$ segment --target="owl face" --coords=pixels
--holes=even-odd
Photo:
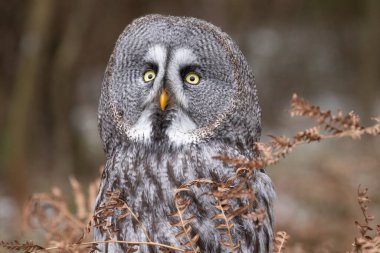
[[[157,16],[150,16],[146,19],[141,18],[132,23],[119,38],[109,64],[103,89],[107,90],[108,104],[113,111],[114,119],[119,131],[130,140],[147,143],[165,141],[179,145],[189,143],[198,142],[211,137],[222,123],[233,119],[228,117],[236,111],[239,98],[244,89],[239,88],[238,60],[233,54],[235,49],[230,46],[233,42],[222,37],[223,33],[217,28],[203,21],[191,18],[181,18]],[[245,94],[250,98],[252,91]]]

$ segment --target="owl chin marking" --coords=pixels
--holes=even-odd
[[[159,108],[155,109],[153,113],[152,113],[150,117],[152,129],[151,136],[151,142],[154,143],[168,142],[169,139],[166,133],[166,131],[169,127],[172,122],[173,117],[173,113],[174,115],[176,111],[174,108],[170,107],[163,110]]]
[[[127,135],[130,141],[133,142],[143,143],[149,145],[182,146],[188,144],[196,143],[198,140],[192,131],[197,129],[197,125],[183,109],[171,103],[165,110],[161,110],[158,106],[152,105],[149,106],[144,110],[139,118],[132,128],[127,131]]]
[[[168,144],[172,146],[180,146],[186,144],[194,143],[194,139],[192,135],[192,131],[197,127],[195,123],[182,109],[171,106],[163,110],[156,110],[150,116],[152,128],[151,143],[156,144]]]
[[[170,125],[166,130],[166,134],[168,137],[171,144],[179,146],[182,145],[186,144],[195,143],[196,139],[193,133],[193,132],[197,127],[196,123],[194,122],[186,112],[180,109],[178,109],[175,114]]]

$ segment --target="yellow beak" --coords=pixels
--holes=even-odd
[[[169,95],[166,89],[163,89],[161,92],[159,102],[160,102],[160,106],[162,110],[166,110],[165,109],[168,103],[169,97]]]

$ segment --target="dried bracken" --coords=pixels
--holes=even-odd
[[[93,226],[100,230],[102,232],[106,234],[107,240],[111,240],[115,237],[115,233],[117,232],[116,228],[116,224],[113,224],[112,221],[114,218],[118,220],[126,218],[127,216],[131,216],[137,221],[141,228],[144,232],[148,241],[151,241],[144,227],[137,217],[125,202],[121,199],[120,194],[121,194],[119,190],[114,191],[108,191],[106,194],[106,201],[98,207],[95,211],[93,218]]]
[[[217,158],[238,168],[243,167],[253,169],[258,169],[270,166],[278,162],[295,149],[298,145],[328,139],[335,138],[350,137],[353,139],[358,139],[364,135],[371,135],[373,136],[380,135],[380,117],[374,118],[375,124],[368,127],[363,127],[360,123],[360,117],[352,112],[345,115],[340,111],[334,116],[330,111],[323,112],[318,106],[311,105],[304,100],[299,98],[295,93],[292,98],[290,115],[293,117],[296,116],[302,116],[310,118],[316,122],[316,126],[297,133],[291,138],[283,136],[277,136],[269,135],[273,139],[268,143],[256,143],[254,149],[261,154],[260,158],[252,160],[241,158],[232,158],[224,156],[219,156]]]
[[[134,252],[139,250],[135,247],[137,246],[145,244],[145,245],[158,246],[161,252],[170,252],[170,250],[173,250],[182,252],[186,252],[186,250],[173,247],[169,245],[161,244],[157,242],[152,242],[148,234],[146,229],[141,222],[135,213],[131,209],[125,201],[121,197],[121,192],[118,190],[114,191],[109,191],[105,194],[107,198],[105,202],[96,209],[93,218],[93,226],[100,230],[104,233],[106,233],[106,240],[102,242],[88,242],[93,245],[101,243],[115,243],[124,244],[128,246],[127,252]],[[137,222],[147,238],[147,242],[132,242],[117,240],[112,238],[116,238],[116,224],[111,223],[114,218],[115,222],[122,219],[126,218],[130,216]],[[187,225],[188,220],[184,220],[184,227],[188,228]],[[195,242],[200,237],[195,237],[191,239]],[[191,243],[187,242],[182,246],[190,246]],[[182,206],[180,208],[187,208]]]
[[[147,232],[136,216],[126,203],[120,197],[120,191],[110,192],[107,193],[107,199],[106,203],[96,210],[94,215],[88,210],[84,209],[87,214],[87,218],[79,219],[77,211],[75,216],[68,210],[66,202],[62,197],[61,191],[57,188],[53,188],[52,194],[36,194],[31,200],[25,212],[26,220],[34,219],[34,227],[38,227],[43,228],[46,232],[48,247],[44,247],[34,244],[30,241],[23,243],[17,241],[11,242],[0,242],[0,246],[12,250],[22,251],[28,253],[53,251],[73,253],[98,252],[98,244],[111,243],[125,244],[129,247],[126,252],[130,253],[138,251],[138,246],[143,245],[149,245],[158,247],[163,252],[186,252],[186,250],[155,242],[151,242],[147,233],[148,242],[131,242],[111,239],[117,231],[114,228],[113,224],[108,222],[109,218],[116,216],[118,220],[130,216],[136,220],[145,233]],[[91,233],[93,226],[103,230],[108,235],[105,241],[93,241],[85,240],[87,236]],[[75,183],[76,179],[71,178],[71,183],[75,194],[81,191],[79,194],[83,194],[85,200],[85,195]],[[82,205],[82,209],[86,206],[84,202],[76,200],[76,203]],[[88,225],[83,220],[89,220]],[[56,213],[51,214],[52,210]]]
[[[199,187],[203,185],[215,185],[214,181],[207,179],[198,179],[189,182],[180,186],[179,188],[175,190],[175,195],[174,200],[176,209],[175,213],[170,215],[178,220],[171,225],[180,229],[180,233],[179,231],[175,236],[180,241],[181,245],[185,247],[185,252],[191,252],[196,253],[200,251],[199,247],[196,246],[197,241],[199,240],[199,234],[192,234],[192,230],[191,223],[194,221],[195,217],[190,215],[186,219],[185,213],[192,201],[184,196],[186,193],[191,191],[191,187],[194,186]]]
[[[345,115],[339,111],[335,116],[329,111],[324,112],[317,106],[311,105],[293,94],[290,112],[291,116],[302,116],[312,119],[316,124],[310,128],[297,133],[291,138],[284,136],[271,136],[270,143],[256,143],[254,147],[256,153],[261,155],[252,160],[242,157],[237,158],[222,156],[216,158],[235,167],[235,174],[221,182],[216,182],[209,179],[198,179],[185,183],[175,190],[174,203],[177,211],[171,216],[176,220],[172,225],[180,231],[175,235],[182,248],[151,241],[150,237],[139,219],[145,217],[138,217],[123,199],[119,190],[107,192],[107,200],[93,214],[92,211],[97,193],[98,180],[90,184],[88,188],[88,193],[84,193],[80,184],[75,178],[70,177],[70,182],[73,191],[76,210],[75,214],[70,211],[61,191],[54,187],[51,194],[35,194],[28,203],[24,213],[25,223],[32,227],[42,228],[45,233],[46,247],[39,246],[30,241],[23,243],[17,241],[11,242],[0,242],[0,246],[7,249],[28,252],[42,252],[53,251],[74,253],[89,252],[97,252],[99,244],[110,243],[123,244],[127,246],[127,253],[138,251],[140,245],[148,245],[157,247],[161,252],[168,253],[178,252],[199,253],[201,249],[196,245],[200,237],[191,227],[196,218],[189,210],[193,200],[189,195],[195,187],[201,188],[207,196],[212,197],[217,214],[212,217],[221,236],[221,243],[232,253],[240,250],[240,243],[234,235],[234,229],[231,221],[237,217],[254,221],[257,227],[261,226],[267,217],[267,211],[263,208],[257,208],[256,195],[251,183],[257,170],[270,166],[278,162],[289,154],[299,145],[326,139],[346,137],[357,139],[364,135],[380,135],[380,117],[374,119],[376,124],[365,128],[361,125],[359,116],[351,112]],[[358,188],[358,202],[364,217],[364,222],[355,222],[361,235],[354,240],[352,253],[367,252],[380,252],[380,225],[373,229],[370,223],[375,218],[369,214],[368,209],[369,198],[367,194],[368,190]],[[132,242],[116,240],[117,229],[114,223],[121,219],[133,219],[138,223],[145,234],[147,241],[143,242]],[[274,253],[284,252],[289,235],[285,232],[281,231],[276,233],[274,240]],[[105,233],[106,237],[104,241],[91,241],[89,237],[94,227]]]
[[[81,236],[86,223],[71,213],[67,205],[67,202],[60,196],[61,194],[59,190],[55,188],[52,194],[35,194],[31,199],[27,205],[24,212],[24,219],[27,226],[42,228],[45,232],[46,241],[54,241],[71,242]]]
[[[177,212],[171,216],[176,217],[180,220],[172,225],[172,226],[181,228],[183,230],[176,234],[176,238],[180,240],[182,246],[186,247],[186,252],[190,252],[195,253],[200,252],[200,248],[195,245],[199,239],[199,234],[192,235],[192,228],[189,224],[194,221],[195,217],[193,216],[185,217],[185,213],[187,210],[191,202],[190,199],[181,196],[181,192],[182,193],[190,190],[187,185],[176,190],[175,195],[175,205]]]
[[[263,208],[264,214],[259,218],[253,210],[256,199],[255,194],[251,186],[248,182],[248,178],[241,178],[241,174],[230,178],[224,183],[215,184],[214,190],[208,194],[214,197],[217,204],[213,206],[219,211],[213,218],[214,220],[219,221],[216,226],[216,227],[220,232],[222,239],[221,243],[232,252],[238,251],[240,248],[240,242],[235,240],[235,236],[233,234],[233,224],[230,222],[237,217],[253,220],[257,226],[261,226],[262,218],[265,218],[266,212]],[[244,204],[237,205],[239,202]]]
[[[368,230],[372,230],[372,228],[368,226],[373,219],[374,221],[374,216],[368,214],[368,203],[370,202],[369,198],[367,194],[368,193],[368,189],[366,187],[364,190],[360,190],[360,186],[359,185],[358,191],[358,195],[357,200],[363,214],[364,219],[364,223],[362,226],[358,221],[354,221],[357,226],[362,236],[365,237],[367,233]]]
[[[0,242],[0,246],[10,250],[13,250],[22,251],[26,253],[34,252],[39,251],[44,249],[44,248],[40,246],[35,244],[31,241],[28,241],[24,243],[21,243],[16,240],[13,242],[6,242],[2,241]]]
[[[235,212],[231,212],[231,207],[228,203],[228,199],[222,200],[216,198],[218,204],[214,206],[221,212],[212,218],[214,219],[223,221],[215,227],[223,232],[221,234],[222,238],[226,238],[221,240],[221,242],[225,247],[229,248],[231,253],[232,253],[239,250],[240,246],[240,242],[235,243],[234,240],[232,233],[233,224],[229,222],[235,217],[236,217],[237,213],[241,211],[241,209],[243,209],[246,207],[241,207],[236,210]]]
[[[256,223],[257,227],[261,225],[263,220],[266,216],[266,210],[260,209],[252,212],[255,201],[255,193],[248,182],[249,178],[241,171],[236,175],[223,182],[218,183],[208,179],[200,179],[194,180],[183,185],[176,190],[175,201],[177,212],[171,216],[179,217],[180,220],[172,225],[174,226],[183,228],[181,232],[177,234],[177,238],[185,238],[185,242],[181,244],[188,247],[193,246],[199,238],[199,234],[191,235],[192,230],[191,223],[193,221],[194,217],[190,215],[189,218],[184,219],[184,215],[192,201],[183,197],[184,194],[192,191],[192,187],[208,186],[209,191],[207,195],[212,196],[215,200],[216,203],[213,207],[219,212],[212,218],[216,223],[215,227],[219,230],[222,239],[220,243],[231,251],[229,252],[234,252],[238,251],[240,247],[240,243],[234,240],[233,232],[233,226],[231,222],[234,218],[239,216],[244,218],[253,220]],[[240,200],[245,205],[231,205],[230,202],[236,202],[236,200]],[[191,252],[198,252],[198,248],[194,246],[191,250]]]
[[[289,235],[284,231],[278,231],[274,239],[274,249],[273,253],[280,253],[285,251],[285,247],[287,242],[289,238]]]
[[[354,243],[355,247],[355,251],[353,252],[362,253],[379,253],[380,251],[380,236],[378,236],[372,239],[364,238],[356,238]]]
[[[368,214],[368,204],[370,201],[368,194],[368,189],[361,190],[359,185],[357,196],[358,203],[363,215],[364,221],[362,224],[355,220],[355,225],[356,225],[362,237],[355,238],[353,245],[354,249],[352,253],[380,253],[380,235],[379,231],[380,225],[377,225],[377,231],[372,235],[367,233],[374,230],[371,225],[371,221],[374,221],[374,216]]]
[[[252,212],[246,215],[243,215],[244,218],[254,220],[252,221],[256,222],[256,227],[259,227],[263,222],[267,215],[267,213],[265,209],[263,208],[259,208]]]

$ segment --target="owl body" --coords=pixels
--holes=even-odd
[[[119,219],[115,216],[109,221],[116,227],[118,240],[144,242],[151,241],[182,248],[181,240],[175,237],[182,229],[174,226],[171,214],[175,213],[174,192],[181,185],[196,179],[208,179],[222,183],[235,174],[235,168],[214,158],[219,155],[254,158],[253,145],[260,138],[260,112],[252,73],[244,57],[233,41],[218,28],[204,21],[192,18],[149,15],[136,20],[120,35],[108,65],[103,83],[99,108],[99,128],[107,159],[96,204],[97,208],[105,202],[107,191],[119,190],[122,198],[139,218],[141,224],[132,218]],[[267,252],[271,249],[273,222],[272,204],[274,193],[271,181],[264,171],[256,171],[249,181],[256,193],[256,208],[264,208],[268,213],[261,226],[250,220],[236,218],[232,220],[235,244],[240,243],[239,252]],[[213,207],[216,203],[206,186],[192,187],[188,197],[191,203],[186,211],[195,217],[191,223],[192,233],[200,235],[197,244],[201,252],[231,252],[221,243],[223,239],[217,228],[217,221],[213,218],[219,211]],[[127,249],[127,245],[117,244],[98,245],[103,252],[121,252]],[[142,245],[137,252],[160,252],[159,247]],[[105,240],[106,234],[96,229],[95,240]]]

